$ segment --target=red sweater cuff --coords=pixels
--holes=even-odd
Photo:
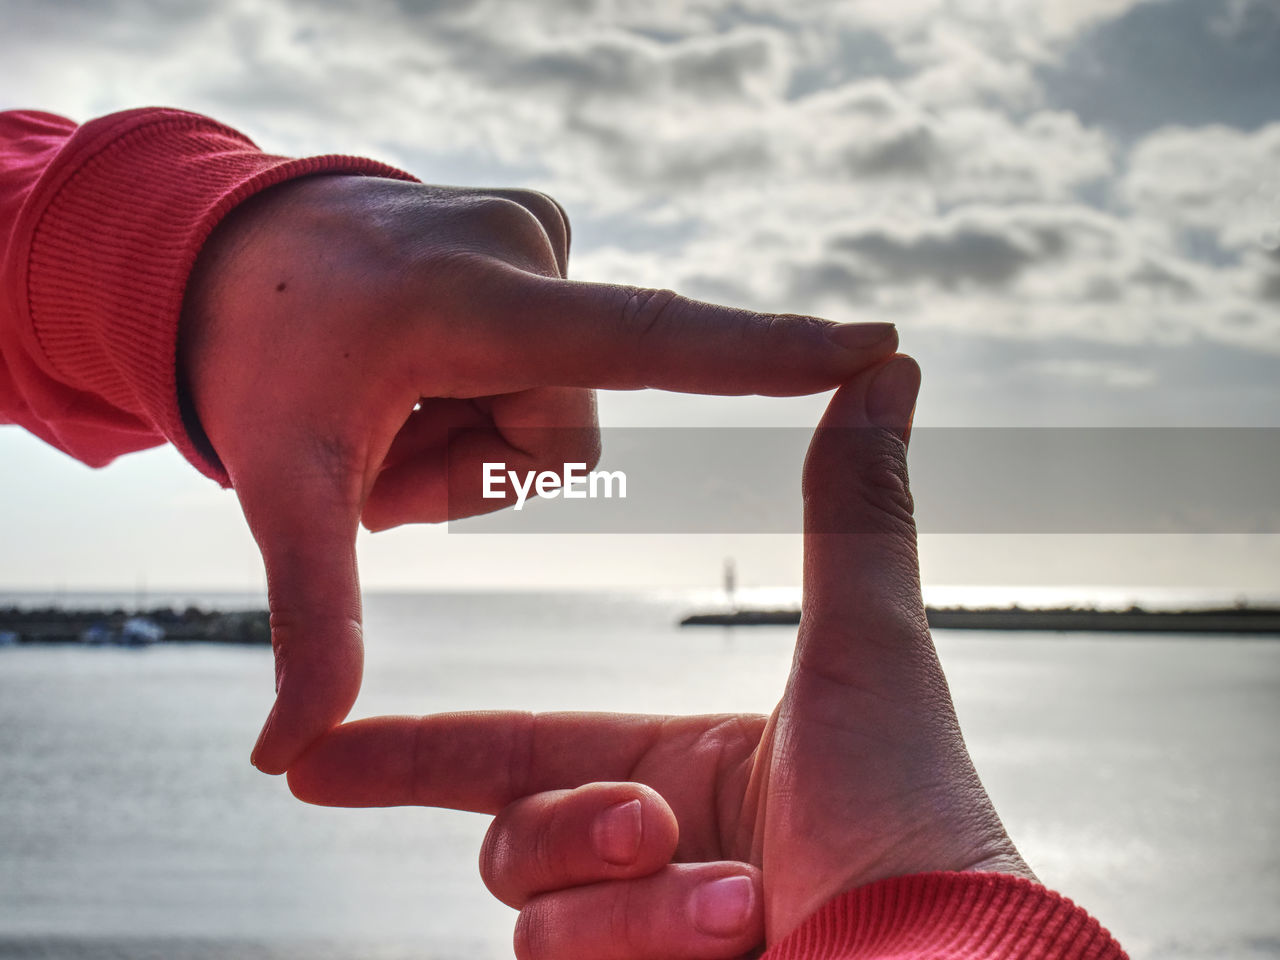
[[[228,486],[222,465],[188,433],[180,406],[176,370],[178,325],[187,280],[200,249],[218,222],[236,205],[268,187],[293,178],[321,173],[371,175],[413,181],[413,176],[375,161],[342,155],[292,159],[261,153],[248,138],[208,118],[174,109],[140,109],[104,117],[80,127],[58,159],[59,174],[43,179],[40,196],[24,207],[38,218],[18,235],[29,238],[27,251],[18,251],[20,279],[30,317],[21,326],[32,339],[28,352],[57,380],[100,397],[151,424],[202,472]]]
[[[891,878],[850,891],[833,900],[763,955],[766,960],[972,960],[1128,960],[1124,950],[1098,922],[1068,899],[1026,879],[1003,874],[938,872]]]

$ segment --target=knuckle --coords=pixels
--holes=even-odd
[[[533,825],[528,870],[538,890],[548,889],[569,878],[564,845],[560,840],[562,816],[559,805],[553,805],[549,816],[539,818]]]
[[[342,501],[341,506],[351,506],[359,501],[359,486],[354,481],[360,475],[366,455],[363,442],[352,438],[353,431],[344,430],[340,432],[324,432],[313,437],[311,445],[312,462],[321,479],[332,489],[336,491]]]
[[[513,718],[510,731],[510,740],[507,747],[507,761],[505,767],[505,795],[520,797],[527,796],[533,791],[529,788],[532,768],[532,757],[538,718],[536,714],[525,713]]]
[[[825,341],[826,331],[832,324],[828,321],[813,317],[793,314],[749,313],[744,311],[744,317],[738,327],[738,334],[748,348],[773,355],[781,365],[803,358],[812,347],[814,340]]]
[[[542,223],[526,206],[517,201],[499,196],[486,196],[476,202],[473,211],[489,232],[513,239],[530,242],[536,239],[545,243],[545,236]]]
[[[616,887],[611,901],[607,927],[611,943],[619,947],[624,955],[645,955],[643,931],[647,928],[646,918],[637,914],[632,895],[632,884],[624,882]]]
[[[904,442],[892,431],[881,428],[823,428],[831,433],[822,439],[818,457],[830,457],[837,448],[844,469],[830,469],[808,464],[803,474],[802,495],[806,512],[830,522],[833,528],[822,532],[843,533],[868,533],[901,532],[904,527],[914,530],[914,502],[909,485]],[[851,511],[847,507],[852,496],[859,508]]]
[[[569,218],[562,205],[549,195],[535,190],[521,188],[505,192],[506,196],[525,207],[540,221],[547,233],[553,240],[558,238],[567,242],[569,226]]]
[[[623,328],[632,330],[637,340],[645,340],[658,329],[674,324],[679,307],[684,301],[678,294],[668,289],[633,288],[622,305],[620,319]]]
[[[555,241],[544,220],[527,204],[509,196],[487,195],[472,201],[472,213],[480,230],[498,246],[518,253],[541,270],[550,270],[552,275],[559,276],[559,268],[554,248]]]
[[[803,339],[802,334],[810,334],[825,337],[827,331],[832,325],[830,321],[810,316],[791,314],[757,314],[754,322],[746,327],[748,334],[754,331],[756,335],[778,341],[778,346],[788,346],[794,344],[798,338]]]
[[[902,441],[888,431],[879,431],[882,435],[882,446],[863,464],[861,488],[869,505],[878,512],[899,522],[909,524],[913,522],[914,502],[909,486],[905,455]]]

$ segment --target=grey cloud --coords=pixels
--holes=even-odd
[[[911,109],[911,105],[897,88],[885,78],[878,77],[851,83],[844,83],[827,87],[807,100],[806,105],[820,111],[822,115],[834,118],[849,116],[870,118],[876,120],[889,120],[899,117]]]
[[[764,34],[754,33],[727,37],[722,42],[686,44],[675,49],[670,60],[673,85],[678,89],[706,96],[743,97],[749,94],[748,84],[751,76],[772,69],[777,52],[775,47]]]
[[[155,56],[161,37],[173,48],[186,45],[205,32],[201,27],[217,16],[217,9],[203,4],[169,3],[159,0],[6,0],[0,13],[0,62],[8,62],[3,48],[16,41],[23,46],[48,46],[54,41],[65,58],[74,56],[73,49],[83,44],[82,53],[92,56],[107,51],[137,57]]]
[[[1083,337],[1061,336],[1033,340],[990,336],[976,330],[923,329],[900,321],[903,342],[928,373],[922,408],[928,407],[933,424],[1152,426],[1280,426],[1280,395],[1274,387],[1280,379],[1280,355],[1197,337],[1179,344],[1095,342]]]
[[[657,185],[662,189],[692,190],[701,186],[714,177],[719,179],[727,174],[745,175],[766,173],[772,169],[775,158],[768,144],[753,138],[737,142],[730,137],[726,142],[685,147],[647,155],[644,150],[633,150],[631,144],[613,154],[618,170],[626,176],[633,177],[636,183]]]
[[[489,75],[509,85],[524,86],[531,85],[557,87],[583,98],[597,98],[604,95],[634,92],[648,81],[643,68],[647,58],[637,42],[618,39],[599,41],[585,48],[560,50],[518,57],[513,55],[504,63],[500,60],[487,66]]]
[[[856,226],[833,226],[825,243],[813,253],[800,246],[782,276],[777,302],[801,304],[814,310],[869,309],[892,314],[902,322],[933,317],[933,322],[1039,340],[1076,330],[1082,339],[1176,342],[1199,337],[1252,343],[1264,351],[1280,352],[1280,329],[1263,304],[1280,286],[1255,259],[1229,270],[1191,262],[1131,221],[1078,206],[973,207],[942,217],[904,222],[881,217]],[[1117,384],[1135,386],[1140,375],[1118,368],[1106,375]],[[1062,375],[1083,376],[1084,360],[1053,368]]]
[[[1196,299],[1202,295],[1202,291],[1194,279],[1178,266],[1147,258],[1137,266],[1116,270],[1094,267],[1080,290],[1079,299],[1086,303],[1122,303],[1133,293],[1143,293],[1164,302],[1182,302]]]
[[[593,248],[607,245],[615,249],[636,253],[679,247],[685,239],[695,234],[701,224],[698,220],[687,218],[671,222],[649,222],[630,215],[621,214],[599,215],[590,210],[584,210],[572,218],[572,223],[575,247]]]
[[[1262,301],[1280,303],[1280,250],[1269,252],[1266,256],[1258,286],[1258,296]]]
[[[946,153],[935,129],[937,121],[912,104],[895,86],[882,77],[848,83],[816,93],[803,102],[802,108],[822,137],[834,139],[839,145],[835,151],[835,164],[838,169],[858,177],[924,177],[942,165]]]
[[[832,238],[828,246],[834,253],[851,255],[855,261],[864,264],[880,282],[907,283],[924,280],[950,289],[968,284],[990,287],[1008,285],[1028,266],[1063,258],[1077,241],[1085,236],[1108,243],[1111,229],[1069,208],[1064,211],[1025,209],[1006,214],[996,211],[970,212],[929,224],[913,233],[877,225]]]
[[[925,125],[914,125],[891,133],[878,141],[851,145],[843,154],[853,174],[866,177],[899,176],[926,176],[943,162],[944,155],[932,130]]]
[[[1129,281],[1142,287],[1177,298],[1188,299],[1197,295],[1198,291],[1195,283],[1175,268],[1160,263],[1153,260],[1146,260],[1141,266],[1129,273]]]
[[[1265,247],[1269,229],[1274,230],[1280,218],[1280,122],[1249,133],[1218,125],[1199,128],[1169,127],[1145,136],[1130,150],[1124,178],[1117,183],[1117,195],[1130,215],[1170,229],[1183,256],[1221,269],[1237,265],[1248,255]]]
[[[881,34],[873,30],[845,28],[836,31],[833,36],[826,38],[830,48],[830,56],[811,62],[800,60],[795,64],[787,93],[787,99],[798,99],[819,91],[841,86],[864,78],[899,79],[909,74],[910,70],[899,58],[892,44]]]
[[[828,301],[835,301],[849,304],[864,301],[868,298],[869,286],[868,278],[847,260],[833,258],[812,263],[793,264],[788,272],[789,301],[812,306]]]
[[[455,16],[475,9],[478,5],[478,0],[394,0],[393,6],[398,13],[413,18],[430,18],[438,16]],[[348,0],[329,0],[334,5],[345,4]],[[583,0],[575,6],[590,6],[590,0]],[[561,0],[565,3],[569,3],[573,0]]]
[[[1124,287],[1120,280],[1112,275],[1103,274],[1090,277],[1086,282],[1081,297],[1086,303],[1117,303],[1124,299],[1125,292]]]
[[[854,84],[850,90],[816,96],[807,104],[818,143],[836,143],[830,163],[841,173],[855,179],[897,179],[927,185],[943,207],[979,201],[993,203],[1062,201],[1084,195],[1105,198],[1114,166],[1109,140],[1097,131],[1081,127],[1073,115],[1040,111],[1018,119],[988,108],[925,109],[898,90],[878,81]]]
[[[927,279],[949,287],[968,280],[990,286],[1008,283],[1034,255],[1006,237],[973,229],[963,229],[949,235],[928,235],[912,239],[905,239],[886,232],[875,232],[836,240],[832,245],[835,249],[849,251],[877,267],[887,279],[895,281]]]
[[[473,39],[471,55],[454,58],[457,68],[494,84],[526,90],[548,90],[575,102],[617,98],[660,97],[670,94],[717,99],[749,97],[753,81],[768,81],[770,74],[780,68],[777,42],[765,31],[750,28],[710,38],[686,38],[677,42],[660,43],[625,31],[612,31],[604,35],[589,35],[541,46],[512,41],[478,47]]]
[[[669,191],[692,191],[714,177],[765,173],[773,168],[776,157],[764,138],[748,134],[738,136],[723,134],[719,137],[670,144],[646,137],[633,123],[611,124],[576,113],[568,119],[566,129],[589,140],[595,152],[596,174],[607,173],[614,182],[625,184],[634,197],[650,190]]]
[[[1102,22],[1079,38],[1058,63],[1044,69],[1041,75],[1049,103],[1075,111],[1086,123],[1103,125],[1130,137],[1170,124],[1197,125],[1222,122],[1248,131],[1280,118],[1280,5],[1273,0],[1163,0],[1136,5],[1118,18]]]
[[[728,278],[703,274],[694,274],[684,278],[681,285],[682,291],[693,297],[711,302],[740,305],[747,305],[752,297],[751,291],[742,284]]]

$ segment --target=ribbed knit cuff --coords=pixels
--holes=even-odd
[[[38,221],[22,232],[29,238],[24,282],[34,353],[51,375],[77,389],[90,392],[150,423],[202,472],[226,486],[229,482],[222,465],[187,432],[180,407],[176,372],[178,324],[188,277],[204,242],[222,218],[247,198],[285,180],[321,173],[371,175],[413,181],[413,176],[376,161],[344,156],[291,159],[261,153],[248,138],[205,117],[176,110],[145,109],[110,115],[80,127],[59,157],[57,173],[41,183],[42,198],[25,209],[38,211]]]
[[[1118,960],[1128,960],[1124,950],[1098,922],[1068,899],[1026,879],[1003,874],[938,872],[892,878],[850,891],[833,900],[765,954],[763,960],[870,960],[918,958],[932,960]]]

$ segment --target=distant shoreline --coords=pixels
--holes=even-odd
[[[0,606],[0,646],[38,644],[89,645],[149,645],[153,643],[217,643],[239,645],[270,645],[270,622],[267,610],[216,611],[193,606],[180,610],[169,607],[130,612],[121,607],[106,609],[21,608]],[[1280,636],[1280,607],[1241,606],[1173,610],[1105,609],[1086,607],[1013,607],[925,607],[929,625],[935,629],[1026,632],[1206,634]],[[744,608],[693,613],[679,620],[680,626],[795,626],[801,621],[799,608]],[[141,643],[131,639],[130,624],[140,620],[156,630],[155,638]]]
[[[1055,608],[1025,608],[1015,606],[998,608],[926,607],[928,621],[931,628],[994,631],[1171,633],[1280,635],[1280,608],[1244,606],[1185,610],[1148,610],[1138,607],[1121,610],[1067,607]],[[800,622],[800,610],[792,608],[780,609],[745,609],[690,614],[680,621],[680,626],[728,626],[795,625]]]
[[[193,606],[180,610],[166,607],[130,612],[122,608],[70,610],[57,607],[28,609],[11,606],[0,608],[0,645],[27,644],[79,644],[143,645],[129,638],[142,632],[130,630],[130,624],[141,621],[159,630],[147,643],[197,642],[253,645],[270,644],[269,614],[264,610],[234,611],[212,611]]]

